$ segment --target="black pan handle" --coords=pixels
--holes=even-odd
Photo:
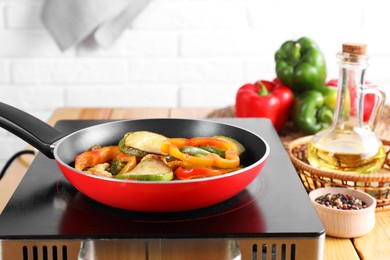
[[[0,127],[1,127],[14,134],[22,139],[31,145],[50,158],[54,158],[52,150],[52,144],[60,139],[65,136],[65,135],[49,125],[28,113],[6,104],[0,102]]]

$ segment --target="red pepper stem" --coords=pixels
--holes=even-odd
[[[263,82],[259,81],[257,83],[259,84],[261,88],[259,89],[257,93],[261,96],[267,96],[269,93],[268,89],[266,87]]]

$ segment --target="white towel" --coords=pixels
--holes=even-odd
[[[107,47],[111,45],[129,25],[134,18],[146,7],[150,0],[59,0],[45,0],[42,10],[41,17],[42,21],[62,51],[64,51],[73,46],[78,44],[91,35],[100,46]]]

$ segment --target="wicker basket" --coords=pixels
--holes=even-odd
[[[308,163],[306,151],[307,144],[310,140],[312,136],[306,136],[294,140],[289,143],[288,152],[293,164],[295,167],[299,176],[307,191],[309,192],[314,189],[322,187],[345,187],[366,192],[372,196],[377,200],[377,206],[376,211],[390,210],[390,141],[382,140],[384,146],[386,151],[386,159],[384,164],[378,172],[373,174],[364,174],[348,173],[340,171],[336,172],[327,171],[322,169],[314,168]]]

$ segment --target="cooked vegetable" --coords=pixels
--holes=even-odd
[[[102,146],[98,145],[95,145],[91,146],[88,150],[88,151],[92,151],[97,150],[102,148]]]
[[[143,157],[151,153],[156,154],[160,154],[160,148],[163,141],[167,139],[165,136],[151,132],[147,131],[136,131],[134,132],[130,132],[125,135],[118,145],[121,151],[134,155],[138,157]]]
[[[243,145],[238,141],[237,140],[227,136],[217,135],[218,136],[213,136],[213,138],[215,138],[229,141],[235,144],[237,148],[238,152],[238,155],[240,155],[245,152],[245,148],[244,145]]]
[[[135,157],[134,158],[133,156],[134,160],[127,162],[118,174],[123,174],[127,172],[128,172],[136,167],[137,163],[137,161]]]
[[[90,168],[88,168],[86,172],[87,172],[94,175],[106,177],[112,177],[112,175],[108,170],[110,166],[110,164],[108,163],[100,163],[102,164],[98,164]]]
[[[117,174],[123,169],[125,164],[118,160],[114,159],[115,160],[112,160],[110,168],[110,173],[111,171],[112,175],[116,175]]]
[[[128,132],[119,142],[118,146],[96,147],[77,156],[75,162],[75,168],[84,171],[97,175],[122,179],[152,181],[169,181],[173,179],[186,179],[201,178],[210,176],[214,176],[237,170],[240,166],[240,160],[239,155],[245,151],[244,145],[235,140],[226,136],[183,138],[168,138],[162,135],[146,131]]]
[[[119,150],[118,146],[108,146],[102,148],[90,151],[85,152],[76,156],[75,161],[75,169],[81,171],[99,164],[105,163],[109,163],[114,159],[118,160],[122,162],[132,162],[136,159],[134,156],[124,153]]]
[[[137,162],[135,156],[133,156],[131,161],[126,162],[122,162],[116,159],[112,160],[110,168],[110,172],[114,175],[121,174],[125,173],[131,170],[136,166]]]
[[[118,148],[123,152],[127,154],[132,155],[138,157],[143,157],[149,154],[148,152],[142,151],[131,147],[127,147],[125,144],[125,142],[127,135],[125,135],[124,138],[121,139],[118,145]]]
[[[119,174],[116,178],[123,179],[139,180],[152,181],[168,181],[172,180],[174,176],[171,168],[167,164],[164,157],[156,155],[150,154],[142,159],[137,165],[134,169],[129,172],[123,174]]]
[[[184,146],[179,148],[179,150],[183,153],[189,154],[196,157],[206,156],[211,153],[210,152],[204,149],[193,146]]]
[[[225,152],[221,149],[219,149],[215,147],[208,145],[203,145],[198,147],[208,152],[214,153],[218,155],[223,158],[225,157]]]
[[[234,168],[239,166],[240,160],[238,154],[238,150],[236,145],[230,141],[225,140],[216,138],[204,137],[189,138],[191,139],[183,138],[174,138],[166,139],[163,143],[161,147],[161,151],[166,154],[168,154],[178,159],[183,161],[183,163],[191,167],[210,167],[215,166],[221,168]],[[200,146],[203,145],[210,145],[221,149],[225,151],[225,159],[216,154],[210,152],[207,156],[198,157],[183,153],[179,149],[180,147],[187,146]]]
[[[200,178],[216,176],[226,173],[226,170],[221,169],[207,168],[186,168],[180,167],[175,170],[175,175],[177,179],[184,180],[189,179]]]

